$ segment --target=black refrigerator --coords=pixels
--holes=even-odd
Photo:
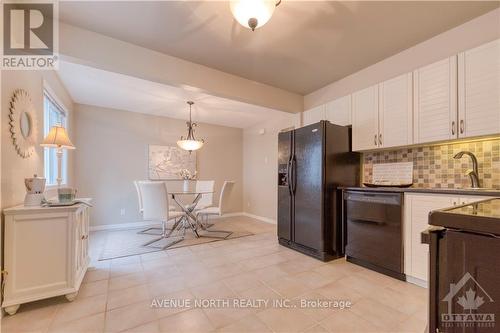
[[[279,134],[278,155],[278,238],[280,244],[325,261],[337,258],[344,254],[342,217],[341,219],[342,203],[340,186],[359,186],[360,155],[351,151],[351,128],[335,125],[327,121],[321,122]]]

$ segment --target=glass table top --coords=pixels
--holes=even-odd
[[[194,190],[182,191],[183,190],[179,191],[170,191],[169,194],[180,195],[190,195],[207,194],[211,194],[215,192],[213,191],[208,191],[202,190],[198,191]]]

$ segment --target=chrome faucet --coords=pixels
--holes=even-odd
[[[463,157],[463,155],[465,155],[469,156],[472,162],[472,170],[470,169],[467,170],[466,173],[470,178],[471,182],[471,187],[474,188],[480,188],[480,183],[478,173],[478,163],[477,159],[474,154],[468,151],[461,151],[454,156],[454,159],[459,159]]]

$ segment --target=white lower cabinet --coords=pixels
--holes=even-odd
[[[421,244],[421,232],[428,228],[428,216],[431,211],[487,199],[490,198],[485,196],[465,196],[441,194],[418,194],[406,193],[404,197],[404,252],[405,272],[408,281],[421,285],[427,285],[429,265],[429,248],[427,244]]]
[[[4,264],[4,295],[2,307],[9,314],[15,314],[21,304],[52,297],[63,295],[70,301],[76,297],[90,260],[88,251],[89,237],[89,207],[85,202],[68,207],[16,207],[4,210],[5,221]]]

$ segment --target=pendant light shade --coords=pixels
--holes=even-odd
[[[245,27],[250,29],[253,31],[267,23],[272,16],[275,9],[275,7],[279,5],[281,1],[271,0],[232,0],[230,3],[230,7],[233,15],[238,22]]]
[[[181,149],[189,151],[192,151],[200,149],[204,144],[204,142],[203,141],[193,140],[179,140],[178,139],[177,144]]]
[[[188,134],[186,138],[182,136],[180,140],[177,141],[177,145],[182,149],[190,152],[196,150],[200,149],[204,144],[204,140],[197,140],[194,135],[194,129],[197,125],[196,123],[192,122],[192,116],[191,118],[192,110],[192,106],[195,102],[189,101],[186,103],[188,104],[190,109],[189,112],[189,122],[186,122],[188,129]]]

